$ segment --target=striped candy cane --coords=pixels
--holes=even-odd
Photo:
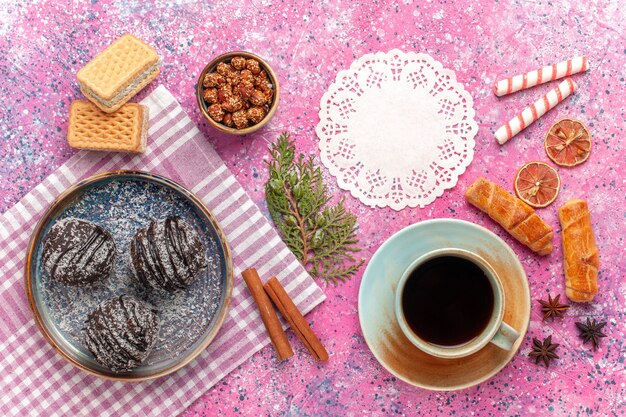
[[[509,94],[547,82],[569,76],[570,75],[586,71],[590,68],[586,56],[579,56],[572,59],[538,69],[524,74],[516,75],[513,77],[502,80],[494,84],[493,89],[495,96],[501,96]]]
[[[577,86],[569,77],[545,95],[497,130],[495,133],[496,140],[501,144],[505,143],[525,128],[530,125],[563,100],[576,90]]]

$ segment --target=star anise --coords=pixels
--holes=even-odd
[[[542,343],[538,338],[533,338],[533,343],[532,350],[528,355],[535,358],[536,365],[541,359],[547,368],[549,366],[551,360],[560,358],[554,351],[560,345],[551,343],[551,336],[547,336]]]
[[[594,350],[597,349],[599,343],[599,339],[607,336],[600,331],[606,324],[606,322],[602,322],[598,323],[596,320],[592,320],[589,318],[587,318],[586,324],[579,322],[575,323],[577,327],[580,331],[579,337],[584,339],[583,343],[586,343],[591,340]]]
[[[566,310],[570,308],[570,306],[566,304],[559,304],[560,294],[559,294],[553,299],[549,293],[548,301],[541,300],[537,301],[542,305],[541,310],[543,314],[543,320],[550,318],[554,319],[556,317],[562,318]]]

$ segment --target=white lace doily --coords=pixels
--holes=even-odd
[[[456,79],[455,73],[428,55],[420,53],[405,53],[395,49],[387,53],[368,54],[354,61],[349,69],[340,72],[321,100],[317,131],[322,162],[337,179],[340,187],[350,191],[353,196],[370,206],[390,207],[396,210],[430,204],[447,189],[452,188],[473,159],[474,138],[478,129],[474,116],[473,101],[470,95]]]

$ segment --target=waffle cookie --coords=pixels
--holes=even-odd
[[[110,113],[117,110],[155,78],[160,73],[160,60],[155,50],[131,34],[125,34],[113,43],[77,72],[77,77],[83,94],[105,112]]]
[[[140,153],[145,151],[147,138],[148,124],[148,107],[133,103],[126,104],[114,113],[106,113],[102,111],[92,102],[85,100],[75,100],[70,107],[70,112],[68,132],[68,143],[71,147],[83,149]]]

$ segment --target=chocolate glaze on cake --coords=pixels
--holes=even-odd
[[[205,250],[198,234],[192,226],[177,216],[163,221],[152,220],[148,227],[139,230],[131,242],[131,257],[135,275],[140,282],[153,288],[173,291],[186,288],[196,280],[200,271],[207,266]]]
[[[127,295],[120,296],[110,299],[99,305],[96,310],[89,315],[84,333],[84,338],[86,346],[100,364],[117,373],[130,371],[140,365],[150,354],[156,342],[159,329],[159,319],[156,311],[143,302]]]
[[[42,264],[53,280],[69,285],[88,285],[108,277],[114,265],[116,252],[114,240],[108,232],[96,224],[76,218],[66,218],[54,224],[45,238],[43,245]]]

